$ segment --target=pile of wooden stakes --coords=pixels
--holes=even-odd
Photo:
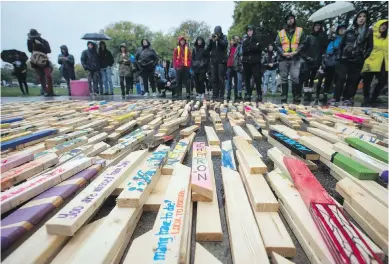
[[[372,260],[380,264],[388,253],[388,191],[384,186],[388,180],[388,114],[384,110],[368,108],[326,108],[297,105],[277,105],[272,103],[195,101],[145,100],[118,102],[68,100],[70,101],[9,103],[1,106],[1,163],[2,263],[190,263],[191,255],[195,263],[224,263],[223,254],[215,255],[209,251],[208,243],[220,243],[228,235],[230,247],[228,251],[233,263],[291,263],[298,252],[291,236],[292,231],[311,263],[341,263],[350,261],[349,251],[360,264]],[[342,205],[327,193],[314,174],[322,162],[337,181],[336,192],[345,199]],[[155,212],[157,216],[152,229],[134,239],[133,234],[138,225],[143,212]],[[116,198],[116,204],[106,216],[96,220],[99,211],[110,197]],[[215,175],[214,159],[221,161],[221,175]],[[266,161],[270,159],[275,165],[271,172]],[[233,131],[233,137],[225,139],[227,129]],[[274,146],[267,151],[262,151],[262,144]],[[223,233],[222,222],[226,222],[227,233]],[[221,185],[224,200],[218,199]],[[324,220],[323,214],[331,220],[332,226]],[[349,222],[344,211],[354,220]],[[196,207],[196,218],[192,215]],[[192,230],[193,220],[196,227]]]

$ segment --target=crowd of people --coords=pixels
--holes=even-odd
[[[81,55],[81,64],[88,73],[89,89],[92,94],[113,95],[112,66],[117,62],[122,97],[132,94],[134,83],[142,84],[142,95],[147,96],[155,96],[166,97],[166,91],[172,91],[172,98],[182,98],[183,86],[186,90],[186,97],[190,99],[194,86],[198,99],[204,99],[206,91],[212,91],[212,99],[231,99],[234,90],[233,100],[251,100],[262,101],[262,97],[268,93],[275,95],[278,87],[277,76],[281,87],[282,102],[287,102],[290,86],[293,102],[312,101],[315,93],[315,100],[338,106],[342,99],[345,106],[352,105],[359,83],[363,82],[364,105],[379,104],[378,97],[383,87],[388,84],[388,20],[379,20],[369,29],[369,11],[363,10],[356,15],[352,25],[348,26],[340,22],[336,28],[332,27],[327,35],[322,21],[314,22],[311,30],[304,29],[298,25],[296,17],[291,13],[286,16],[284,28],[280,29],[274,43],[264,46],[255,26],[248,25],[242,39],[238,36],[232,36],[230,42],[220,26],[216,26],[212,35],[208,41],[199,36],[191,49],[187,39],[183,36],[178,38],[178,42],[172,53],[172,62],[165,60],[161,63],[149,40],[143,38],[134,56],[129,53],[125,43],[118,46],[119,52],[115,60],[103,40],[98,44],[93,41],[88,41],[87,48]],[[51,51],[49,43],[34,29],[28,35],[28,49],[32,54],[30,61],[38,76],[46,96],[54,96],[50,63],[47,56]],[[70,96],[70,80],[75,80],[74,67],[74,58],[69,52],[67,47],[63,45],[58,59],[62,74],[67,83]],[[19,75],[25,75],[25,65],[15,65]],[[378,82],[371,94],[371,86],[374,76]],[[19,83],[24,94],[22,86],[23,81]],[[328,97],[333,93],[333,99]]]

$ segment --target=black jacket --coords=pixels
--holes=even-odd
[[[206,72],[209,62],[209,54],[207,50],[205,48],[205,42],[203,38],[199,36],[196,40],[194,45],[195,47],[192,52],[192,68],[194,72],[198,72],[202,71]],[[198,47],[198,40],[201,39],[202,41],[202,45]]]
[[[369,13],[363,10],[358,12],[354,20],[353,25],[350,29],[347,30],[339,46],[337,58],[338,60],[363,63],[366,58],[369,57],[371,52],[373,48],[373,39],[371,36],[372,30],[368,28],[368,14],[367,19],[365,26],[365,31],[363,36],[359,39],[360,34],[358,28],[357,22],[357,18],[361,12]]]
[[[58,64],[60,64],[61,65],[60,70],[62,74],[62,75],[65,79],[69,79],[74,80],[75,78],[75,72],[74,65],[75,63],[73,55],[69,54],[68,49],[66,45],[63,45],[59,48],[61,49],[61,53],[58,57]],[[64,54],[63,52],[62,54],[62,50],[65,50]],[[64,61],[63,59],[64,57]]]
[[[44,39],[40,37],[35,38],[29,39],[28,38],[27,44],[29,53],[33,53],[33,51],[38,51],[46,54],[51,53],[51,49],[49,43]],[[32,63],[31,62],[31,67],[34,68],[38,68],[38,66]],[[50,67],[49,62],[48,60],[47,63],[45,67]]]
[[[90,49],[89,48],[83,51],[81,57],[81,61],[83,68],[87,71],[99,71],[101,68],[99,55],[97,51],[97,47],[96,43],[92,41],[88,41],[88,43],[86,44],[92,43],[94,48]]]
[[[259,39],[256,35],[254,30],[252,37],[248,37],[245,40],[242,45],[242,56],[243,54],[242,61],[244,63],[257,64],[261,64],[262,52],[263,48],[262,47]]]
[[[322,29],[319,30],[321,31],[316,32],[312,31],[312,32],[306,39],[304,45],[304,47],[301,53],[302,58],[304,59],[306,64],[308,68],[319,68],[321,64],[322,60],[322,56],[325,52],[328,44],[328,36],[324,33]]]
[[[264,65],[266,70],[274,70],[278,68],[278,56],[274,50],[271,52],[269,52],[269,51],[264,54],[263,61],[263,65]],[[271,66],[270,68],[269,64],[273,64],[272,68]]]
[[[222,30],[220,26],[216,26],[214,30],[214,34],[218,34],[219,36],[217,40],[214,40],[212,37],[209,41],[209,43],[206,49],[209,54],[210,52],[210,58],[211,64],[217,64],[226,63],[227,61],[227,52],[228,42],[227,38],[222,32]]]
[[[99,50],[99,55],[101,68],[103,68],[112,67],[114,63],[114,59],[112,54],[105,46],[105,48],[103,51],[100,47]],[[100,46],[101,44],[103,42],[100,42]]]
[[[142,44],[144,39],[143,38],[141,42],[141,46],[137,51],[135,56],[136,62],[136,66],[138,70],[143,71],[154,71],[157,63],[158,57],[155,51],[151,46],[150,42],[146,39],[144,40],[146,40],[148,44],[147,46],[143,46]]]

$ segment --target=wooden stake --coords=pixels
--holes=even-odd
[[[207,150],[204,142],[194,142],[193,145],[193,155],[192,166],[191,187],[192,191],[211,200],[213,199],[213,184],[210,173],[209,169],[209,165],[207,159]]]
[[[233,130],[234,130],[236,136],[240,136],[241,137],[249,143],[251,144],[252,143],[252,139],[251,138],[242,128],[243,127],[237,126],[233,126]]]
[[[173,172],[173,167],[176,162],[182,163],[184,159],[186,154],[189,150],[195,137],[196,133],[193,132],[191,135],[182,139],[178,142],[173,150],[174,151],[169,152],[166,163],[163,167],[162,170],[162,174],[165,175],[171,175]]]
[[[222,262],[220,261],[215,257],[200,244],[196,242],[196,247],[195,251],[194,264],[222,264]]]
[[[267,172],[267,166],[265,165],[261,159],[262,155],[256,150],[254,146],[248,143],[247,142],[244,138],[240,137],[234,137],[233,139],[238,151],[241,155],[242,159],[242,165],[247,167],[250,173],[257,174],[262,174]]]
[[[207,138],[208,144],[211,145],[220,145],[220,141],[217,135],[216,134],[215,130],[211,127],[207,126],[204,126],[205,131]]]

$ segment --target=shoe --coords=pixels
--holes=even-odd
[[[190,99],[190,94],[186,94],[186,99]]]
[[[166,93],[161,93],[157,96],[160,98],[166,98]]]
[[[331,106],[338,107],[339,106],[339,102],[335,101],[335,99],[331,99],[329,102],[330,107]],[[332,100],[334,101],[331,101]]]
[[[257,102],[262,102],[262,95],[258,95],[256,101]]]
[[[281,103],[286,103],[288,98],[288,84],[282,84],[282,92],[281,96],[285,97],[281,99]]]
[[[150,93],[146,92],[142,95],[145,97],[149,96],[149,94]]]
[[[157,93],[155,91],[152,95],[153,97],[157,97]]]
[[[197,94],[196,97],[197,100],[200,100],[201,98],[201,94]]]
[[[251,96],[247,94],[244,96],[244,101],[250,101],[251,100]]]
[[[106,92],[102,95],[110,95],[108,94],[110,93]]]
[[[125,98],[125,95],[122,95],[122,100],[126,99]]]
[[[110,93],[108,94],[110,95],[114,95],[114,93],[112,92]]]
[[[323,98],[319,101],[323,102],[327,102],[328,100],[328,95],[327,94],[323,94]]]
[[[227,101],[230,101],[231,99],[230,95],[227,95]]]
[[[144,95],[146,93],[143,91],[141,91],[141,95]]]
[[[205,98],[205,94],[201,94],[200,97],[201,100],[204,100]]]
[[[344,100],[343,102],[343,106],[352,106],[352,104],[353,104],[351,100]]]

